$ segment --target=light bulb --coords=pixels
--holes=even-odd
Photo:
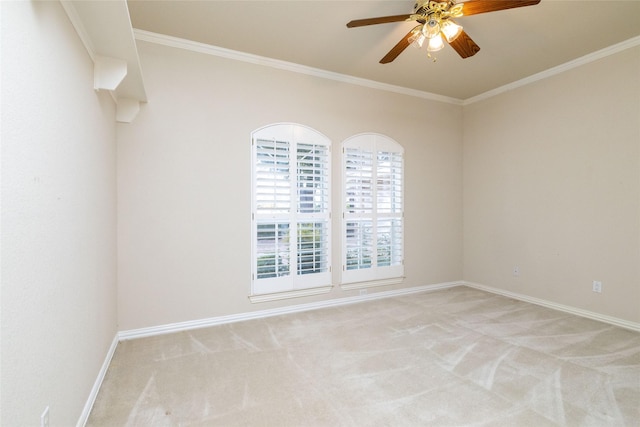
[[[427,49],[428,52],[435,52],[440,50],[444,47],[444,43],[441,35],[439,34],[434,37],[429,39],[429,41]]]
[[[442,28],[442,32],[448,42],[454,41],[461,33],[463,29],[462,27],[451,20],[443,21]]]

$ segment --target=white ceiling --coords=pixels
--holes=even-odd
[[[409,47],[392,63],[384,65],[377,62],[416,24],[410,21],[348,29],[345,24],[353,19],[412,13],[413,0],[374,1],[366,0],[353,1],[317,0],[275,1],[271,0],[245,1],[132,0],[128,2],[133,28],[172,36],[357,77],[459,99],[467,99],[640,35],[640,0],[543,0],[537,5],[460,18],[456,20],[482,49],[474,56],[463,60],[448,46],[436,53],[437,61],[433,63],[426,55],[426,50]]]

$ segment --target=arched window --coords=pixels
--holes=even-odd
[[[331,258],[330,223],[330,139],[313,129],[297,124],[285,123],[270,125],[252,132],[252,235],[252,295],[268,294],[331,286],[330,262]]]
[[[364,133],[349,138],[343,142],[342,198],[343,202],[342,241],[342,283],[356,283],[385,284],[403,277],[404,273],[403,246],[404,242],[404,217],[403,177],[404,173],[403,148],[395,141],[383,135],[370,133]]]

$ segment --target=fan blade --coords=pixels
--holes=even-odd
[[[357,27],[386,23],[405,21],[412,16],[409,14],[405,14],[403,15],[399,15],[380,17],[363,19],[353,20],[346,24],[350,28]]]
[[[396,59],[399,55],[401,53],[410,45],[409,39],[412,35],[413,30],[420,26],[418,26],[413,29],[407,33],[407,35],[396,44],[379,62],[383,64],[389,63]]]
[[[449,43],[454,50],[463,58],[467,58],[473,56],[481,49],[463,30],[460,35],[455,39]]]
[[[538,4],[541,0],[470,0],[462,3],[464,5],[462,11],[463,16],[467,16],[490,12],[498,11],[508,9],[534,5]]]

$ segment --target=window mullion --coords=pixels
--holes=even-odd
[[[372,267],[377,269],[378,263],[378,150],[374,141],[372,151],[372,216]]]
[[[299,190],[298,187],[298,177],[299,169],[297,143],[295,140],[294,130],[292,129],[290,148],[290,200],[291,200],[289,216],[290,226],[290,236],[289,241],[291,257],[291,272],[294,283],[294,289],[296,280],[298,277],[298,232],[299,208],[299,204],[297,195]]]

